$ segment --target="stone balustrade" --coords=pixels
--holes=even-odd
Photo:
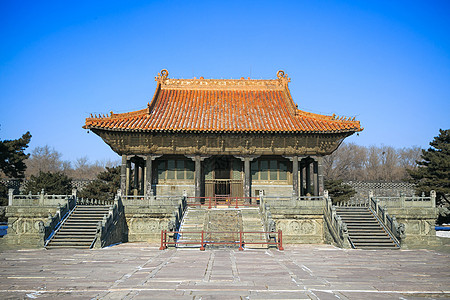
[[[328,191],[324,191],[324,196],[326,204],[324,207],[324,218],[329,230],[333,240],[339,247],[344,248],[351,248],[352,246],[351,242],[348,236],[348,230],[346,224],[342,220],[340,216],[336,214],[336,209],[332,202],[332,201],[328,194]]]
[[[44,224],[42,221],[38,223],[39,225],[39,232],[41,239],[44,243],[45,246],[54,234],[62,224],[64,220],[68,217],[75,207],[77,201],[76,196],[72,196],[68,198],[67,203],[62,206],[60,205],[53,217],[50,213],[46,222]]]
[[[385,197],[373,196],[373,192],[369,194],[369,199],[373,198],[379,201],[381,205],[388,207],[397,208],[434,208],[436,205],[436,195],[435,191],[431,191],[430,196],[426,196],[423,194],[420,196],[406,196],[402,194],[398,197]]]
[[[108,214],[104,216],[102,221],[98,222],[97,229],[96,237],[91,246],[92,247],[99,248],[104,247],[124,241],[124,232],[126,224],[124,213],[124,208],[121,200],[120,195],[116,195],[113,201],[113,205],[110,206]]]
[[[22,195],[14,195],[14,189],[9,189],[8,198],[8,205],[11,206],[52,206],[63,205],[72,197],[76,197],[76,190],[72,190],[72,195],[47,195],[43,189],[40,193],[34,195],[30,194]]]
[[[139,196],[123,196],[121,197],[124,207],[133,206],[156,206],[161,207],[168,206],[173,207],[178,205],[181,198],[180,196],[154,196],[143,195]]]

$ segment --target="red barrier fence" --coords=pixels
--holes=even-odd
[[[219,231],[210,232],[205,231],[187,232],[161,230],[161,243],[160,250],[167,249],[169,245],[177,246],[182,245],[199,245],[201,251],[205,250],[205,245],[238,245],[241,252],[243,250],[245,245],[271,245],[275,246],[280,250],[284,250],[282,243],[282,231],[278,229],[278,232],[250,232],[238,231],[234,232],[226,231],[219,232]],[[212,235],[213,234],[218,234],[235,235],[235,239],[231,241],[214,241]],[[245,234],[260,234],[261,240],[253,240],[245,241]],[[193,235],[194,234],[198,234],[198,239],[191,239],[187,241],[179,241],[183,234]],[[267,242],[266,237],[270,237]],[[272,237],[274,241],[271,241]]]
[[[234,208],[245,207],[256,207],[259,205],[260,197],[237,197],[219,196],[214,197],[187,197],[187,205],[190,206],[208,207],[209,208],[221,206],[236,207]]]

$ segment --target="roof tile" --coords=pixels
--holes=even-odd
[[[167,72],[164,76],[157,77],[158,87],[155,96],[147,108],[138,111],[120,114],[112,114],[108,116],[87,118],[84,128],[90,129],[159,131],[163,130],[178,131],[194,131],[245,132],[249,131],[272,132],[357,132],[362,130],[359,121],[341,118],[339,121],[335,116],[328,116],[310,113],[298,110],[290,95],[288,88],[289,78],[283,73],[275,80],[250,80],[245,79],[235,80],[195,79],[191,80],[167,79]]]

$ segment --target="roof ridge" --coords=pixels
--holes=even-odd
[[[199,78],[194,77],[193,79],[168,78],[169,72],[164,68],[154,79],[160,84],[162,89],[169,89],[171,88],[178,89],[232,89],[240,90],[242,89],[249,90],[253,89],[257,90],[264,89],[281,89],[288,86],[287,85],[290,81],[290,79],[284,71],[280,70],[277,73],[277,79],[254,79],[241,77],[240,79],[206,79],[202,76]]]

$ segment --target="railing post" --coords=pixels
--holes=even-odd
[[[13,205],[13,197],[14,189],[11,189],[11,187],[8,191],[8,205],[11,206]]]
[[[211,204],[212,206],[211,201],[212,200],[211,197],[209,197],[209,204],[208,208],[210,209],[212,208]]]
[[[436,192],[433,190],[431,190],[430,193],[431,206],[432,208],[436,207]]]
[[[200,250],[203,251],[205,250],[204,245],[204,232],[202,229],[201,234],[201,241]]]
[[[44,189],[42,189],[41,192],[39,199],[39,205],[42,206],[44,205]]]
[[[242,231],[240,231],[239,234],[240,234],[239,245],[239,251],[243,251],[244,250],[242,246],[243,242],[242,237]]]
[[[164,243],[164,239],[163,241],[164,237],[164,230],[161,230],[161,245],[159,249],[160,250],[164,250],[165,248]]]
[[[237,210],[238,206],[238,197],[236,197],[236,203],[235,207]]]
[[[278,230],[278,250],[283,251],[284,249],[282,245],[282,231],[280,230]]]
[[[377,217],[379,214],[379,200],[377,199],[375,201],[376,211]]]

